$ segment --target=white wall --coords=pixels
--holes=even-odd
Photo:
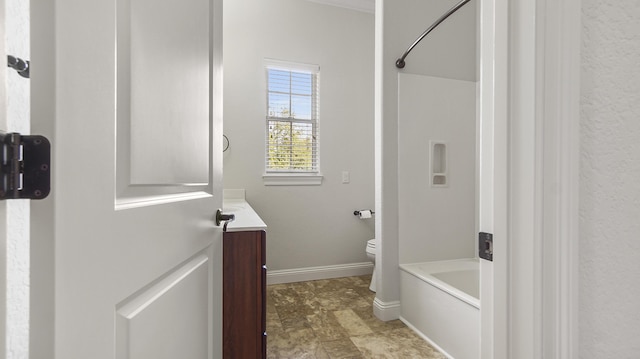
[[[443,22],[419,43],[406,58],[406,65],[402,72],[471,81],[475,81],[477,68],[476,53],[476,32],[477,1],[471,1],[458,10]],[[389,6],[384,8],[385,26],[385,33],[390,36],[385,48],[395,60],[436,20],[452,7],[460,1],[453,0],[437,1],[413,0],[390,0]]]
[[[373,220],[359,220],[353,214],[353,210],[372,208],[374,204],[373,77],[374,18],[372,14],[300,0],[233,0],[224,3],[224,130],[230,141],[230,148],[224,155],[224,188],[246,188],[247,199],[268,225],[267,246],[267,264],[270,271],[277,270],[367,262],[365,251],[366,241],[374,237]],[[264,58],[320,65],[320,147],[321,169],[324,179],[321,186],[267,186],[263,184],[265,141],[265,88]],[[350,171],[351,184],[341,184],[342,171]]]
[[[399,263],[409,263],[475,257],[476,191],[476,82],[400,73],[399,78],[399,157],[398,161],[399,227]],[[431,162],[431,141],[444,142],[446,149],[446,186],[433,186],[430,168]]]
[[[640,289],[640,69],[638,65],[640,57],[640,8],[636,0],[583,0],[582,89],[580,219],[580,295],[579,316],[580,358],[636,358],[640,350],[640,342],[637,337],[640,332],[640,312],[638,305]]]
[[[376,217],[376,234],[379,239],[377,262],[380,268],[377,298],[381,306],[387,305],[391,307],[397,306],[399,298],[398,243],[399,219],[398,212],[398,71],[402,72],[471,81],[476,80],[476,2],[470,2],[444,22],[420,43],[406,59],[406,67],[399,71],[395,66],[395,61],[418,36],[439,17],[456,3],[456,1],[390,0],[376,0],[376,134],[376,210],[380,215]]]

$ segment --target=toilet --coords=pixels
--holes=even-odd
[[[372,239],[367,241],[366,250],[367,257],[373,262],[374,266],[373,273],[371,281],[369,288],[371,291],[376,292],[376,268],[375,264],[376,248],[375,239]]]

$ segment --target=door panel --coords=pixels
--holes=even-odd
[[[117,60],[117,205],[127,207],[152,203],[198,198],[211,193],[210,149],[212,108],[214,100],[210,93],[210,82],[214,63],[211,54],[210,24],[211,0],[185,0],[180,2],[143,0],[117,0],[116,32]]]
[[[118,55],[118,96],[124,106],[119,106],[118,116],[119,128],[130,133],[130,180],[132,184],[208,184],[210,159],[208,155],[210,103],[209,88],[210,69],[209,0],[156,1],[152,0],[119,0],[118,5],[117,33]]]
[[[116,359],[141,359],[206,358],[209,350],[208,327],[207,315],[200,315],[210,311],[211,269],[210,250],[205,250],[156,281],[116,306]]]

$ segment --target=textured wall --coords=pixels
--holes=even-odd
[[[29,336],[29,224],[30,213],[29,201],[24,200],[7,201],[7,326],[6,330],[7,340],[7,347],[6,358],[11,359],[28,358]],[[6,39],[7,53],[28,60],[30,55],[29,42],[29,1],[21,0],[6,0]],[[29,134],[29,93],[30,89],[28,80],[21,77],[14,71],[9,71],[7,75],[7,108],[8,130],[25,134]]]
[[[640,50],[640,8],[637,0],[583,0],[581,163],[580,214],[581,219],[580,266],[580,358],[637,358],[640,353],[640,309],[638,305],[640,294]]]

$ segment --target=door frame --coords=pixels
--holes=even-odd
[[[0,324],[2,328],[0,331],[0,352],[2,357],[6,352],[6,331],[7,325],[6,318],[7,296],[6,298],[7,282],[6,262],[7,228],[7,215],[6,204],[3,200],[0,204],[0,298]],[[6,71],[0,71],[0,130],[6,129],[7,123]],[[1,56],[0,65],[3,69],[7,67],[6,63],[7,59],[6,55],[5,38],[5,0],[0,0],[0,58]]]
[[[30,255],[31,261],[29,355],[31,359],[39,359],[52,358],[54,352],[55,330],[55,246],[54,205],[57,194],[53,190],[45,201],[32,201],[31,206],[30,241]],[[30,0],[31,63],[34,64],[31,68],[31,132],[46,136],[54,144],[56,140],[54,127],[56,114],[56,84],[55,17],[55,1],[45,0]],[[52,188],[54,188],[56,167],[52,165]]]
[[[535,1],[515,0],[481,0],[500,6],[510,5],[507,11],[499,11],[500,25],[511,36],[493,49],[506,58],[509,66],[501,69],[502,76],[507,76],[508,81],[499,82],[504,95],[499,103],[505,109],[504,116],[510,118],[509,127],[508,187],[509,193],[508,241],[504,253],[509,253],[510,259],[504,269],[510,273],[499,292],[507,304],[494,313],[499,321],[508,318],[504,328],[493,328],[492,347],[496,348],[494,358],[509,357],[528,358],[577,358],[578,230],[578,189],[580,34],[580,0]],[[52,280],[53,254],[51,223],[36,223],[32,222],[32,276],[31,358],[49,358],[53,347],[53,302],[54,284]],[[55,79],[52,71],[55,61],[52,38],[55,31],[53,20],[48,14],[54,13],[54,3],[46,0],[32,0],[32,62],[41,61],[32,71],[41,71],[43,84],[35,86],[32,79],[32,99],[44,100],[44,105],[32,109],[32,129],[53,139],[51,118],[55,113],[54,96],[47,96],[55,93]],[[53,208],[42,201],[33,210],[53,214]],[[520,319],[532,317],[536,320],[523,326]],[[533,349],[526,355],[511,355],[526,349]],[[523,280],[532,282],[531,287],[519,287]],[[535,77],[534,86],[528,81],[532,73]],[[33,218],[44,217],[33,212]],[[524,131],[533,125],[534,131]],[[0,316],[4,322],[3,306]],[[510,89],[513,95],[506,99]],[[2,335],[0,347],[4,347]],[[533,7],[533,12],[524,11]]]
[[[495,358],[578,358],[578,297],[579,161],[581,0],[485,0],[482,5],[495,12],[495,23],[481,23],[483,29],[496,31],[490,40],[495,58],[494,98],[486,99],[500,109],[494,119],[506,125],[507,141],[495,143],[496,149],[504,148],[503,160],[507,161],[506,183],[507,199],[501,214],[506,220],[506,246],[497,248],[497,256],[504,255],[507,259],[494,268],[494,306],[492,315],[493,331],[483,334],[482,341],[491,340],[491,354],[482,352],[482,359]]]

